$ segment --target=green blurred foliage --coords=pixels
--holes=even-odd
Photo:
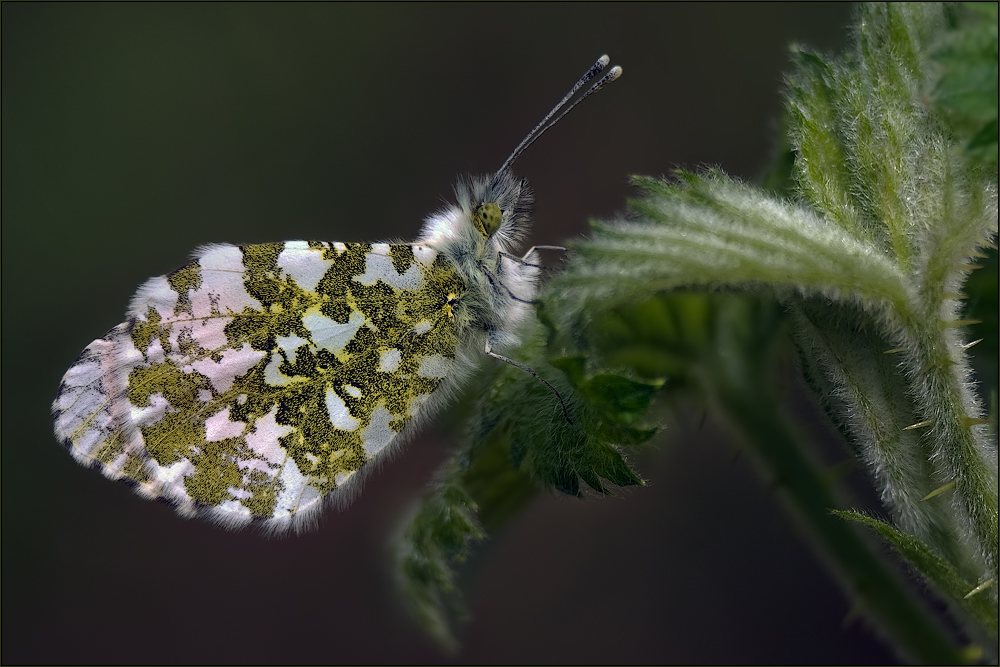
[[[998,4],[994,2],[968,2],[955,7],[952,28],[931,55],[941,68],[940,77],[932,94],[933,101],[948,113],[958,132],[965,137],[967,152],[971,158],[997,166],[998,156]]]

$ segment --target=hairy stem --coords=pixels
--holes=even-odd
[[[781,406],[772,394],[762,391],[751,378],[766,376],[764,367],[751,374],[735,372],[731,364],[719,363],[713,374],[712,399],[737,432],[746,438],[760,463],[781,490],[793,515],[815,542],[820,552],[865,614],[886,634],[907,659],[927,664],[954,664],[962,661],[962,657],[942,627],[878,553],[877,549],[860,535],[854,528],[831,513],[829,509],[842,506],[817,465],[802,449],[802,436],[795,432],[782,413]]]

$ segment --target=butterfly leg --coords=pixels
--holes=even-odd
[[[506,252],[502,251],[498,252],[496,268],[498,272],[501,270],[501,262],[504,257],[512,261],[525,266],[536,268],[546,268],[540,265],[528,262],[527,258],[531,256],[534,251],[539,249],[546,250],[566,250],[566,248],[560,246],[538,245],[530,248],[523,257],[517,257]],[[498,284],[504,289],[513,300],[529,304],[533,304],[537,302],[523,299],[518,297],[491,272],[484,266],[485,273],[490,282],[495,286]]]
[[[565,251],[568,249],[562,246],[542,245],[537,245],[531,247],[525,254],[522,259],[522,261],[527,259],[535,250],[546,250]]]
[[[512,300],[527,304],[534,304],[535,302],[531,300],[526,300],[516,296],[509,288],[500,281],[498,277],[493,274],[487,267],[483,266],[484,272],[490,282],[494,286],[499,285],[505,290]]]
[[[560,393],[547,381],[536,373],[533,369],[526,365],[492,351],[491,343],[488,339],[485,346],[485,353],[492,357],[500,360],[527,372],[546,386],[556,397],[559,401],[566,421],[572,426],[574,423],[569,416],[567,407]]]
[[[545,245],[537,245],[531,247],[524,255],[522,258],[500,250],[499,255],[517,263],[527,266],[538,268],[545,268],[544,266],[528,262],[527,259],[535,250],[554,250],[565,251],[566,247]]]

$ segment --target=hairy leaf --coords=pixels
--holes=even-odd
[[[834,514],[845,519],[859,523],[873,529],[892,545],[899,554],[931,585],[949,597],[976,619],[995,641],[998,636],[998,618],[996,606],[991,603],[988,588],[996,586],[996,581],[971,582],[962,577],[949,562],[939,557],[921,541],[895,528],[889,524],[859,512],[834,510]],[[980,584],[986,584],[980,591],[976,590]]]

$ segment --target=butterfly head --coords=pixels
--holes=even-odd
[[[508,250],[526,235],[530,226],[530,218],[534,199],[526,180],[515,176],[507,170],[490,176],[464,178],[457,183],[455,190],[458,205],[471,226],[470,233],[482,242],[493,242],[499,249]]]

